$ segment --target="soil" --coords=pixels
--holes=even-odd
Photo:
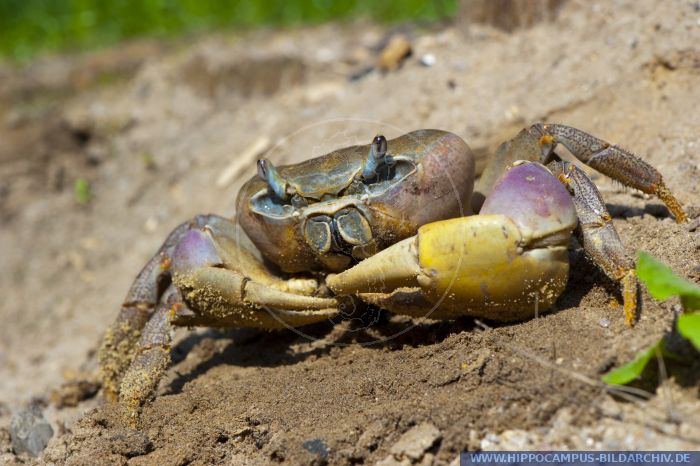
[[[593,173],[630,255],[644,249],[668,264],[680,275],[700,283],[700,196],[700,117],[700,9],[695,2],[676,0],[673,7],[655,0],[617,1],[595,3],[571,1],[564,5],[557,21],[510,33],[478,25],[403,26],[414,52],[395,72],[367,71],[394,30],[362,22],[201,37],[173,44],[136,43],[88,55],[45,58],[24,68],[2,66],[0,96],[0,290],[0,462],[11,464],[375,464],[451,464],[461,450],[524,449],[696,449],[700,447],[699,368],[677,374],[662,367],[660,386],[645,386],[649,401],[611,394],[599,381],[600,375],[653,343],[671,327],[677,301],[655,302],[645,291],[639,321],[631,330],[623,321],[619,290],[572,244],[570,285],[550,312],[521,323],[440,322],[377,314],[291,331],[178,329],[173,362],[152,403],[145,405],[139,431],[125,428],[114,405],[106,403],[89,382],[101,336],[114,317],[133,277],[174,226],[198,213],[234,214],[237,189],[255,170],[251,162],[234,181],[216,184],[223,171],[261,137],[272,141],[266,156],[276,163],[295,162],[355,143],[366,144],[378,132],[390,137],[419,128],[440,128],[460,134],[482,158],[524,126],[539,121],[562,122],[627,147],[658,168],[689,214],[690,225],[677,225],[658,199],[636,193]],[[56,434],[40,458],[13,455],[9,438],[9,416],[29,403],[42,404]],[[89,200],[75,193],[77,179],[89,182]],[[426,53],[435,57],[430,67],[420,63]]]

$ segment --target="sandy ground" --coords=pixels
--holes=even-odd
[[[277,163],[295,162],[355,143],[366,144],[378,131],[392,137],[417,128],[440,128],[460,134],[478,154],[488,154],[523,127],[537,121],[564,122],[630,148],[659,169],[694,221],[700,214],[700,115],[700,9],[690,1],[618,0],[609,3],[569,2],[556,22],[509,34],[485,27],[406,28],[415,52],[397,72],[361,74],[391,31],[365,23],[209,37],[173,45],[135,44],[82,57],[45,59],[24,69],[0,68],[0,288],[0,462],[76,464],[375,464],[449,464],[461,450],[547,448],[698,449],[700,436],[697,370],[665,381],[650,402],[620,402],[596,382],[601,374],[659,338],[671,326],[674,300],[657,304],[645,292],[642,315],[635,329],[625,327],[617,290],[573,244],[571,282],[551,313],[526,322],[483,329],[472,321],[440,322],[385,316],[316,325],[302,332],[178,330],[174,361],[153,402],[144,408],[141,431],[126,430],[100,395],[69,409],[51,401],[51,394],[63,381],[95,368],[94,351],[137,271],[175,225],[199,212],[234,213],[236,192],[255,167],[221,188],[214,182],[235,157],[260,138],[269,138],[273,148],[265,155]],[[700,239],[698,231],[675,223],[661,203],[594,174],[629,253],[646,249],[681,275],[700,283]],[[12,455],[8,431],[10,415],[31,401],[44,405],[56,434],[40,459]],[[91,201],[78,205],[72,186],[77,177],[90,181]],[[426,68],[418,59],[432,53],[436,64]]]

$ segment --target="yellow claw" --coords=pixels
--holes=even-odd
[[[568,276],[567,244],[568,237],[528,246],[520,230],[511,219],[503,215],[496,214],[457,218],[428,224],[421,227],[417,235],[387,249],[342,273],[329,277],[328,286],[338,294],[372,293],[371,300],[382,304],[395,312],[401,312],[402,296],[419,291],[425,299],[426,313],[437,318],[447,318],[468,315],[503,321],[517,320],[529,317],[551,306],[565,288]],[[397,288],[400,296],[394,299]],[[376,293],[387,293],[379,298]]]
[[[502,215],[481,215],[479,216],[433,223],[426,226],[419,231],[419,255],[421,267],[431,277],[431,283],[424,290],[431,301],[437,302],[444,297],[443,306],[457,312],[498,320],[511,320],[533,316],[537,311],[536,306],[546,309],[551,306],[565,288],[568,275],[568,259],[565,245],[555,245],[523,251],[524,242],[519,229],[509,218]]]

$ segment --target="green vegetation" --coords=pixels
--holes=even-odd
[[[695,348],[700,352],[700,312],[698,312],[680,315],[677,324],[677,329],[682,336],[692,343]]]
[[[40,52],[70,49],[83,49],[112,44],[122,40],[137,37],[171,37],[179,34],[227,28],[236,29],[264,26],[282,26],[359,17],[369,17],[382,22],[392,22],[412,20],[433,20],[452,15],[456,8],[456,0],[387,0],[383,1],[359,0],[260,0],[232,0],[228,1],[206,0],[1,0],[0,5],[0,55],[15,60],[25,60]]]
[[[686,311],[691,310],[700,310],[700,287],[679,277],[673,272],[671,268],[660,262],[647,253],[643,252],[638,252],[637,273],[640,280],[646,285],[648,290],[653,297],[658,300],[664,300],[674,296],[679,296]]]
[[[679,296],[684,310],[683,314],[678,316],[674,330],[691,343],[700,352],[700,287],[679,277],[667,266],[657,260],[647,253],[639,251],[637,263],[637,273],[640,279],[646,286],[651,295],[656,299],[661,300],[674,296]],[[667,335],[649,348],[639,353],[633,361],[608,373],[603,377],[603,381],[610,384],[626,384],[639,379],[649,363],[657,358],[662,358],[672,360],[682,360],[682,358],[667,349]]]
[[[86,179],[82,178],[77,178],[74,183],[74,197],[77,203],[84,205],[86,205],[90,202],[91,198],[91,192],[89,183]]]
[[[631,362],[608,373],[603,376],[603,381],[609,384],[622,385],[627,384],[636,380],[641,376],[650,361],[656,357],[661,355],[662,347],[663,347],[661,340],[647,349],[640,352]]]

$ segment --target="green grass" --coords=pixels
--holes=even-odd
[[[135,37],[171,37],[185,33],[224,29],[237,30],[263,26],[285,26],[361,17],[368,17],[383,22],[395,22],[411,20],[434,20],[453,15],[456,8],[456,0],[388,0],[384,1],[358,0],[260,0],[232,0],[228,1],[204,0],[0,0],[0,57],[18,61],[23,61],[49,51],[81,50],[109,45]]]

